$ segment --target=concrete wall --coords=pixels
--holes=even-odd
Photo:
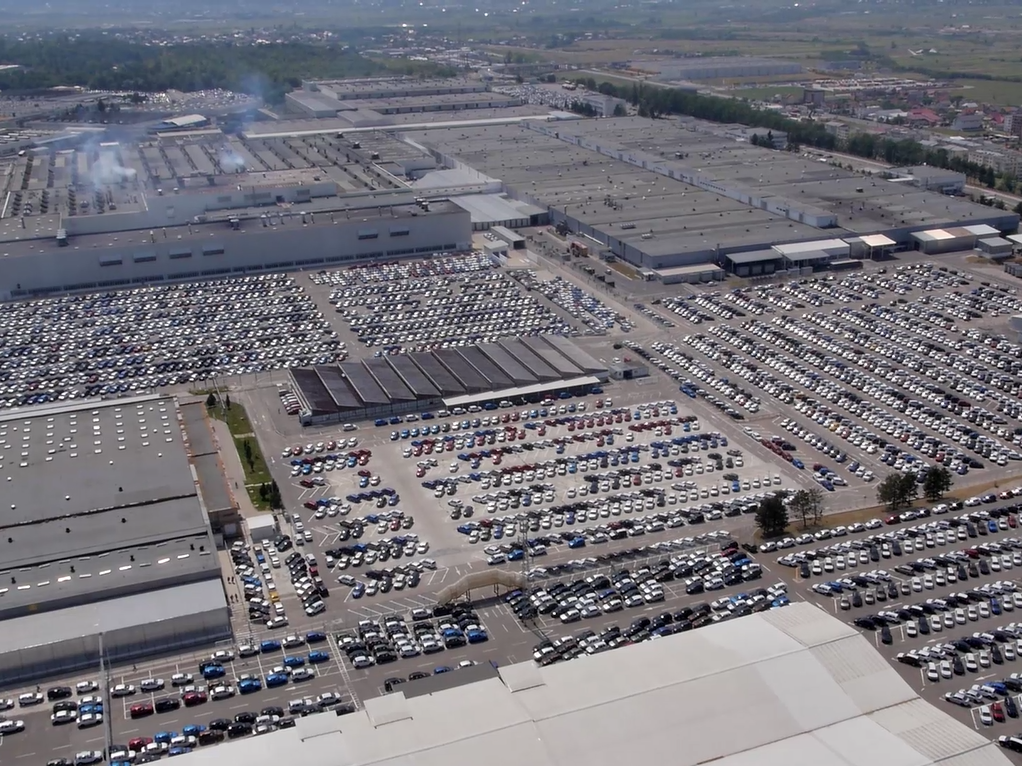
[[[471,249],[472,232],[469,212],[458,210],[454,212],[368,221],[338,216],[335,224],[319,223],[304,226],[298,217],[288,223],[262,227],[257,220],[245,221],[240,231],[212,224],[196,227],[194,239],[162,239],[158,232],[155,243],[82,249],[71,236],[67,247],[49,246],[43,251],[3,257],[0,272],[0,299],[44,294],[119,287],[169,280],[194,280],[268,270],[281,271],[308,268],[324,268],[354,260],[394,258]],[[359,239],[359,232],[367,228],[379,232],[376,239]],[[409,235],[396,238],[389,236],[388,230],[408,229]],[[190,254],[184,257],[170,257],[186,249]]]
[[[223,608],[103,633],[102,648],[107,662],[124,661],[201,646],[211,646],[217,642],[230,640],[232,636],[229,607]],[[100,654],[100,637],[91,626],[82,626],[83,636],[75,639],[39,644],[0,654],[0,675],[7,684],[23,683],[87,668],[94,672],[98,666]]]

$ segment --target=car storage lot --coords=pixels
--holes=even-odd
[[[1022,673],[1022,664],[1013,623],[1022,623],[1022,587],[1016,570],[1022,569],[1022,537],[1017,516],[1022,508],[1017,498],[1007,497],[991,502],[954,509],[939,505],[929,516],[863,530],[838,531],[839,535],[793,546],[767,554],[792,589],[792,596],[811,600],[862,630],[914,689],[952,715],[994,738],[1022,730],[1022,721],[1005,712],[1005,721],[987,724],[981,719],[982,708],[1010,696],[1017,704],[1022,685],[968,704],[958,705],[945,700],[945,695]],[[805,568],[778,563],[790,557],[809,564],[808,578]],[[918,666],[904,662],[905,654],[919,657]]]
[[[1006,317],[1022,309],[1015,287],[980,279],[964,270],[920,261],[852,274],[827,276],[721,294],[695,293],[691,299],[666,301],[657,309],[679,320],[679,336],[641,345],[642,351],[693,395],[735,418],[751,419],[762,438],[777,436],[797,449],[780,456],[788,462],[799,461],[812,480],[836,493],[827,497],[833,508],[872,504],[874,481],[892,471],[943,463],[961,484],[987,480],[1009,473],[1021,457],[1017,374],[1020,350],[1006,324]],[[769,415],[771,432],[761,421]]]

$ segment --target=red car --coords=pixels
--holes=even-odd
[[[991,706],[991,714],[996,722],[1000,723],[1005,721],[1005,714],[1002,706],[1000,702],[993,702]]]
[[[149,702],[137,703],[132,705],[129,710],[129,714],[132,719],[140,718],[154,714],[154,708],[153,704]]]
[[[205,692],[197,691],[190,691],[185,694],[183,698],[184,706],[189,707],[196,706],[205,703],[207,700],[207,695]]]
[[[139,752],[145,748],[149,744],[153,742],[152,738],[148,737],[136,737],[128,741],[128,749],[133,752]]]

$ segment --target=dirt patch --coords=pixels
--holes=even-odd
[[[634,280],[638,278],[638,274],[632,266],[617,260],[605,264],[611,269],[619,273],[630,280]]]

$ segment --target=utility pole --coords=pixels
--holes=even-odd
[[[104,736],[105,741],[104,754],[104,758],[109,758],[112,741],[112,712],[109,708],[110,696],[110,679],[104,655],[104,636],[102,632],[99,633],[99,656],[101,685],[101,697],[104,701],[103,710]]]

